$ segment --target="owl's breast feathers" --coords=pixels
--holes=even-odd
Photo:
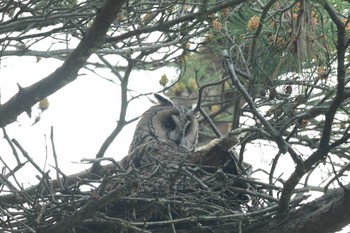
[[[182,162],[189,160],[194,156],[194,152],[191,152],[184,148],[180,147],[173,143],[165,142],[153,139],[135,148],[134,150],[121,160],[120,164],[124,169],[128,169],[132,166],[136,168],[148,165],[152,163],[156,164],[160,162],[171,163],[171,162],[175,163]]]

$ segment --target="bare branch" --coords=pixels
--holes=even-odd
[[[75,80],[78,72],[93,52],[100,48],[105,42],[105,36],[111,24],[120,10],[125,1],[116,1],[108,0],[97,14],[94,22],[84,38],[81,41],[77,47],[66,60],[62,66],[53,73],[44,79],[28,87],[21,89],[18,94],[13,97],[6,103],[0,107],[0,126],[2,127],[16,120],[17,116],[24,111],[28,111],[35,103],[53,93],[69,83]]]
[[[235,72],[235,70],[229,55],[226,49],[223,53],[223,54],[225,61],[226,66],[233,84],[240,92],[248,104],[250,108],[253,113],[268,130],[271,135],[271,136],[276,142],[280,150],[283,154],[287,152],[288,150],[288,146],[287,144],[282,137],[270,124],[261,114],[257,109],[254,104],[253,100],[244,87],[240,82]]]

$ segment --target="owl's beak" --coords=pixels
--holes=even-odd
[[[183,140],[182,139],[182,135],[180,134],[176,134],[176,136],[174,140],[175,144],[181,146]]]
[[[190,143],[187,139],[183,134],[182,132],[172,131],[170,135],[169,136],[169,137],[175,144],[188,150],[190,150],[192,149]]]

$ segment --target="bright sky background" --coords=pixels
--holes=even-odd
[[[48,97],[50,104],[48,110],[44,111],[39,122],[33,125],[35,118],[40,112],[36,104],[32,109],[32,115],[31,119],[26,113],[21,114],[15,122],[5,127],[10,138],[15,138],[40,166],[44,167],[46,156],[46,148],[45,143],[47,144],[48,154],[47,160],[49,165],[54,165],[51,150],[50,129],[53,125],[55,144],[61,169],[68,174],[80,171],[88,167],[77,164],[82,158],[94,158],[103,142],[115,128],[119,114],[120,87],[88,71],[82,70],[78,79]],[[14,57],[1,61],[0,67],[0,83],[1,103],[4,103],[18,91],[17,83],[24,87],[28,86],[48,75],[60,66],[61,62],[54,59],[46,59],[36,62],[34,57]],[[162,69],[155,72],[146,72],[134,71],[130,88],[142,92],[160,91],[159,78],[166,72],[173,72],[168,69]],[[119,160],[126,155],[130,144],[136,121],[123,130],[110,147],[105,156]],[[138,116],[153,104],[146,98],[141,98],[130,105],[127,120]],[[11,151],[6,141],[1,138],[0,143],[0,155],[10,166],[15,161]],[[23,172],[32,181],[34,173]],[[28,163],[27,168],[31,169]]]

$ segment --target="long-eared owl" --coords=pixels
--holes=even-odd
[[[155,97],[160,104],[153,106],[143,113],[139,122],[136,127],[132,142],[129,148],[129,153],[139,146],[150,141],[155,140],[176,145],[184,148],[190,151],[194,151],[198,135],[198,123],[192,110],[188,107],[177,105],[168,99],[155,93]]]

